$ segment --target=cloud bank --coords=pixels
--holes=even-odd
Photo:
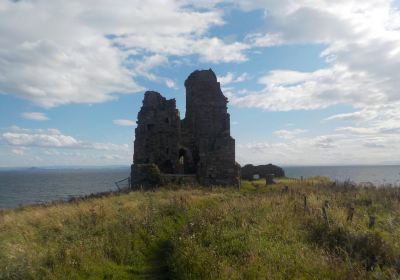
[[[124,144],[121,145],[109,143],[92,143],[79,140],[72,136],[63,134],[57,129],[28,129],[15,126],[2,133],[0,139],[5,143],[13,147],[31,147],[54,148],[83,149],[89,149],[111,151],[129,151],[128,145]]]
[[[224,24],[220,10],[192,10],[185,1],[165,0],[135,1],[121,0],[113,1],[101,0],[77,1],[79,0],[64,1],[60,0],[10,1],[2,0],[0,6],[0,93],[13,95],[29,100],[42,107],[53,107],[71,103],[100,103],[117,98],[117,94],[123,94],[144,91],[137,81],[138,76],[151,77],[151,67],[167,62],[166,57],[195,55],[202,61],[215,63],[224,62],[245,61],[247,56],[242,52],[249,48],[247,44],[238,42],[226,43],[219,38],[208,36],[207,32],[210,27]],[[149,58],[163,58],[163,61],[145,61]],[[166,84],[173,88],[172,80],[165,80]]]

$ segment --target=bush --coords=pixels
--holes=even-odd
[[[397,264],[394,250],[376,233],[351,232],[347,229],[335,226],[329,226],[327,223],[321,222],[308,223],[308,227],[310,234],[310,241],[315,243],[320,246],[327,249],[341,257],[345,258],[349,257],[353,260],[361,262],[368,271],[373,271],[378,266],[383,269],[386,266],[391,266],[395,267]]]

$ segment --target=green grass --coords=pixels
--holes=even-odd
[[[396,188],[358,188],[348,184],[336,185],[324,178],[317,178],[301,182],[281,178],[275,186],[264,186],[263,181],[243,182],[241,190],[218,188],[163,188],[153,192],[136,192],[112,195],[44,206],[35,206],[0,212],[0,279],[367,279],[400,279],[400,190]],[[348,221],[349,207],[355,208],[352,220]],[[375,217],[375,225],[369,225],[371,217]]]

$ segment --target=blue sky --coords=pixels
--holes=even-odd
[[[132,159],[135,122],[145,90],[156,90],[168,98],[175,98],[180,112],[184,117],[185,97],[184,81],[193,70],[212,68],[217,75],[224,93],[229,99],[232,135],[236,140],[236,154],[239,163],[274,163],[282,165],[317,165],[384,164],[400,162],[400,21],[399,2],[387,0],[343,1],[312,0],[216,1],[167,0],[131,1],[24,0],[18,1],[0,0],[0,167],[19,166],[89,165],[129,165]]]

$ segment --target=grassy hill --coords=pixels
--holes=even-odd
[[[165,188],[152,192],[133,192],[126,194],[113,194],[106,196],[44,206],[35,206],[0,212],[0,279],[367,279],[400,279],[400,190],[396,188],[368,188],[354,187],[349,184],[336,185],[322,177],[302,182],[282,178],[275,186],[265,186],[262,181],[243,183],[241,190],[218,188],[211,189]]]

